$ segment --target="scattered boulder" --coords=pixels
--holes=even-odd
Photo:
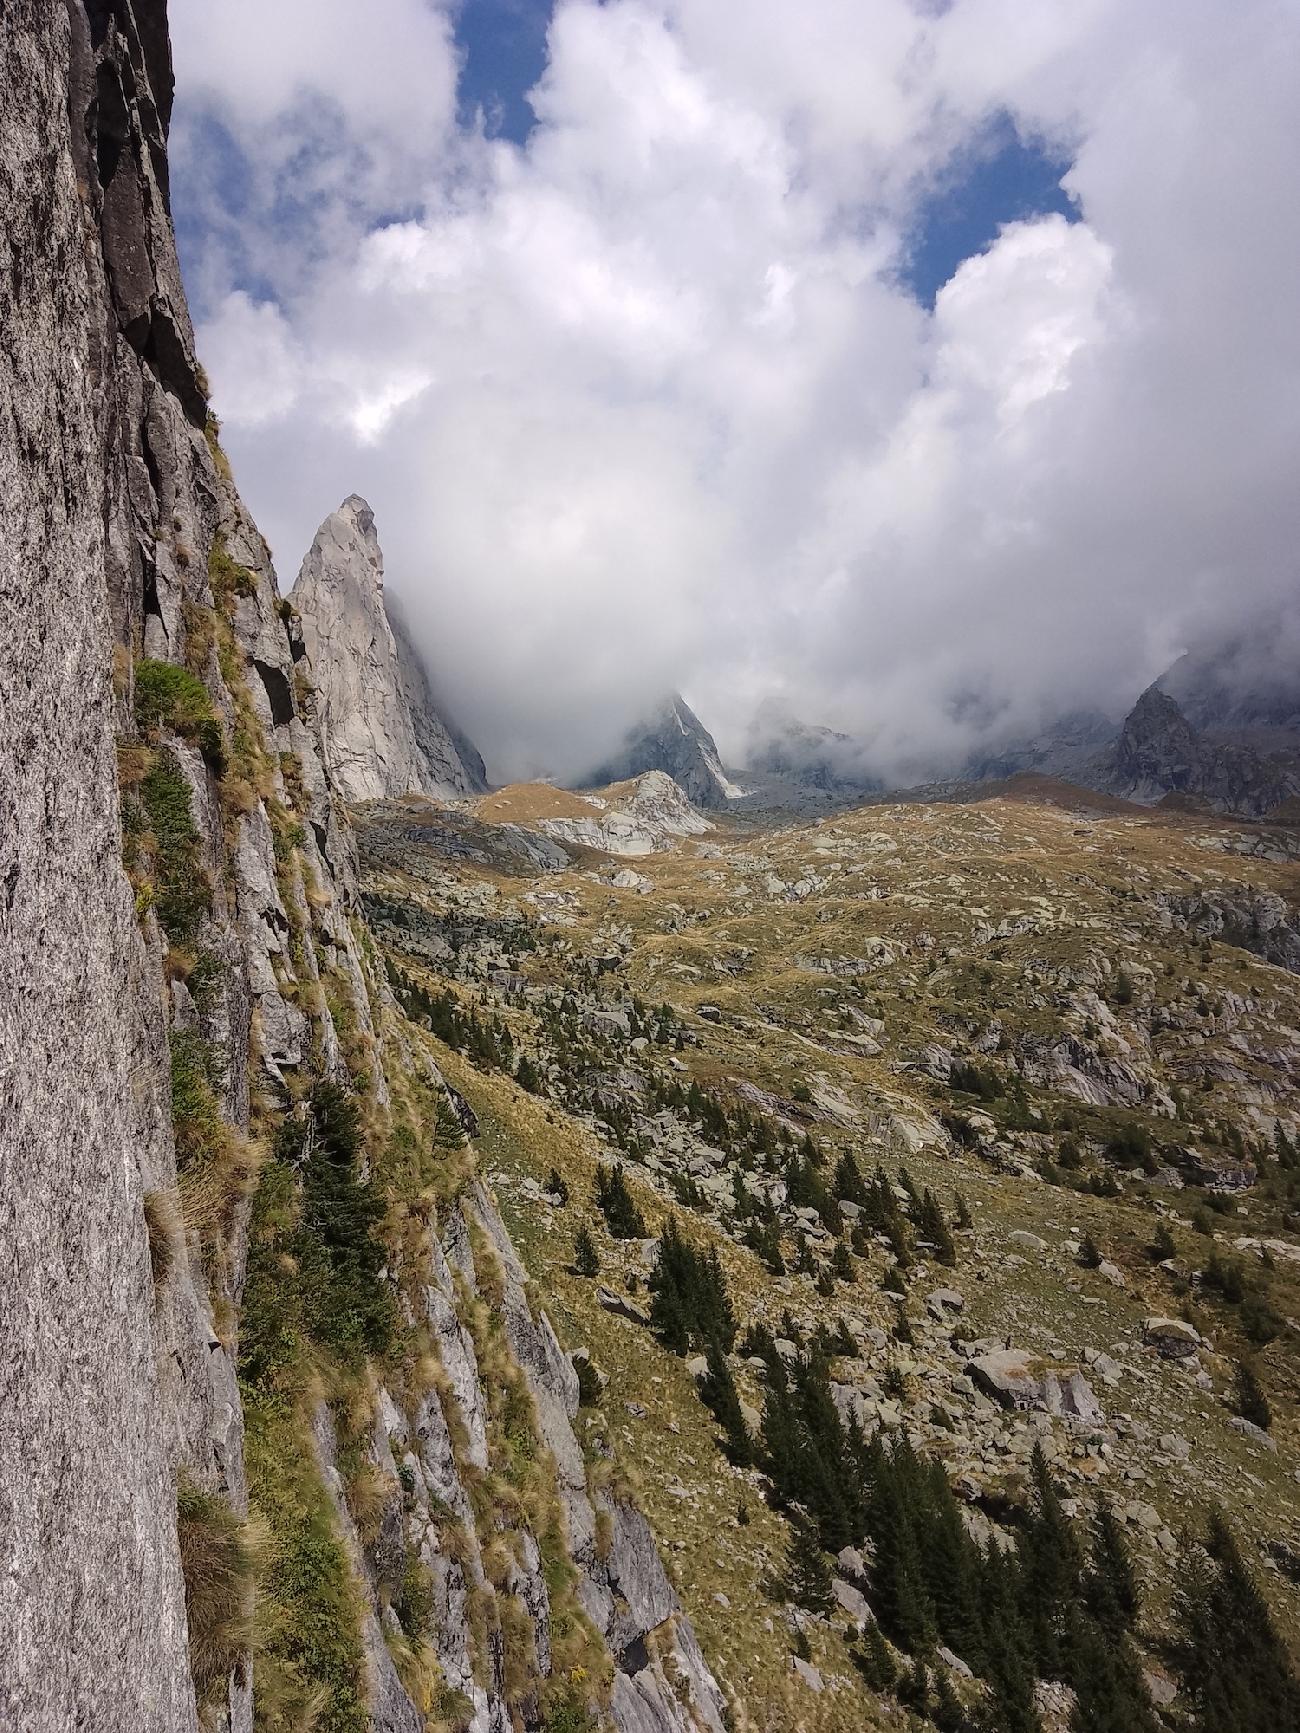
[[[859,1589],[840,1577],[833,1577],[831,1586],[833,1595],[838,1605],[860,1628],[874,1621],[874,1615],[865,1597]]]
[[[602,1285],[597,1288],[596,1297],[602,1308],[613,1315],[620,1316],[639,1325],[648,1326],[650,1322],[649,1313],[629,1299],[614,1292]]]
[[[1276,1453],[1278,1448],[1277,1443],[1268,1433],[1242,1416],[1237,1415],[1230,1418],[1229,1425],[1233,1430],[1257,1444],[1261,1445],[1272,1453]]]
[[[1039,1252],[1047,1250],[1047,1242],[1039,1236],[1026,1230],[1014,1230],[1008,1236],[1008,1243],[1019,1250]]]
[[[817,1667],[796,1656],[792,1660],[792,1669],[807,1687],[815,1693],[820,1694],[823,1689],[822,1675]]]
[[[1189,1359],[1201,1345],[1202,1338],[1195,1327],[1183,1320],[1159,1316],[1153,1316],[1146,1319],[1143,1326],[1144,1340],[1148,1346],[1154,1347],[1163,1359]]]

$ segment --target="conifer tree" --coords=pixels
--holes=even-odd
[[[596,1199],[613,1237],[623,1240],[640,1239],[647,1235],[644,1220],[632,1196],[621,1168],[602,1164],[597,1169]]]
[[[670,1219],[660,1240],[659,1261],[650,1281],[652,1296],[651,1321],[664,1344],[677,1352],[685,1352],[693,1345],[705,1346],[715,1338],[728,1353],[735,1340],[735,1321],[716,1247],[706,1256],[699,1254],[681,1234],[674,1217]]]
[[[795,1521],[781,1586],[788,1599],[808,1611],[820,1615],[828,1614],[833,1604],[830,1569],[814,1524],[802,1518]]]
[[[939,1203],[933,1192],[927,1187],[914,1213],[919,1236],[933,1247],[936,1261],[948,1267],[954,1266],[957,1261],[956,1247]]]
[[[931,1712],[931,1718],[940,1733],[963,1733],[969,1724],[966,1712],[955,1691],[947,1670],[937,1676]]]
[[[576,1368],[578,1383],[579,1405],[585,1407],[593,1407],[598,1404],[604,1388],[600,1375],[587,1355],[580,1359],[576,1359]]]
[[[739,1397],[726,1355],[717,1338],[711,1337],[706,1351],[707,1369],[699,1384],[700,1395],[723,1429],[725,1454],[736,1466],[745,1466],[752,1460],[753,1444],[744,1420]]]
[[[1086,1614],[1076,1614],[1068,1631],[1067,1646],[1070,1664],[1070,1681],[1076,1695],[1070,1718],[1070,1733],[1157,1733],[1157,1725],[1138,1659],[1126,1634],[1111,1636]]]
[[[532,1094],[542,1093],[542,1080],[538,1069],[527,1053],[520,1053],[515,1066],[515,1079],[521,1088]]]
[[[835,1168],[834,1189],[836,1198],[862,1206],[868,1201],[866,1187],[856,1160],[851,1151],[845,1150],[839,1157]]]
[[[1034,1447],[1030,1468],[1035,1508],[1020,1549],[1023,1607],[1039,1671],[1046,1677],[1059,1678],[1064,1675],[1063,1634],[1079,1595],[1083,1567],[1078,1546],[1053,1482],[1041,1442]]]
[[[1019,1602],[1016,1562],[991,1540],[984,1555],[980,1576],[984,1650],[984,1673],[990,1684],[990,1696],[980,1733],[1039,1733],[1040,1725],[1034,1698],[1034,1670]]]
[[[1177,1248],[1171,1232],[1167,1224],[1162,1221],[1157,1226],[1147,1253],[1153,1262],[1162,1263],[1176,1256]]]
[[[1089,1231],[1084,1233],[1077,1259],[1079,1266],[1086,1269],[1098,1269],[1103,1261],[1103,1255]]]
[[[1271,1426],[1272,1416],[1270,1405],[1253,1367],[1250,1362],[1243,1360],[1236,1364],[1234,1382],[1234,1397],[1237,1413],[1249,1423],[1265,1431]]]
[[[1104,1634],[1115,1640],[1134,1627],[1140,1602],[1136,1577],[1121,1528],[1108,1499],[1100,1497],[1094,1511],[1088,1567],[1084,1580],[1084,1599],[1089,1612]]]
[[[1221,1514],[1213,1515],[1203,1548],[1188,1548],[1182,1558],[1174,1610],[1178,1631],[1170,1657],[1193,1709],[1196,1726],[1205,1733],[1263,1733],[1300,1726],[1300,1688],[1268,1608]]]
[[[899,1671],[897,1663],[878,1624],[870,1623],[859,1644],[850,1650],[851,1659],[870,1689],[878,1695],[892,1692],[898,1681]]]
[[[600,1261],[594,1239],[585,1224],[580,1227],[575,1239],[574,1270],[579,1276],[594,1277],[600,1273]]]
[[[919,1549],[897,1473],[887,1471],[882,1452],[881,1471],[876,1476],[869,1507],[868,1527],[875,1549],[872,1579],[874,1609],[884,1631],[901,1647],[914,1654],[928,1653],[934,1642],[935,1632],[931,1607],[925,1587]]]
[[[436,1099],[433,1138],[435,1148],[446,1151],[456,1151],[465,1147],[466,1137],[461,1121],[449,1097],[441,1093]]]

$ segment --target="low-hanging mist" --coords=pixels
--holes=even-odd
[[[1300,19],[1283,3],[1046,3],[811,0],[756,0],[743,19],[719,0],[561,0],[550,23],[548,68],[531,99],[538,123],[523,147],[457,121],[453,16],[419,0],[379,0],[360,17],[341,3],[178,0],[175,190],[223,436],[288,587],[319,521],[353,491],[373,504],[388,568],[444,705],[481,747],[494,778],[588,769],[665,690],[681,688],[734,758],[763,704],[852,735],[877,773],[905,781],[1072,710],[1119,711],[1190,642],[1287,603],[1296,586],[1300,216],[1290,185],[1300,144]],[[1073,161],[1064,185],[1079,210],[1009,223],[923,308],[901,278],[925,196],[980,151],[1004,119]]]

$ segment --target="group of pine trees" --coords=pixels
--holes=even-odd
[[[481,1069],[512,1069],[514,1055],[513,1042],[508,1025],[500,1017],[480,1017],[473,1007],[463,1007],[451,992],[431,993],[391,961],[387,963],[388,980],[400,1007],[408,1018],[425,1027],[447,1046],[464,1054]]]
[[[875,1617],[853,1655],[872,1690],[892,1692],[947,1733],[1039,1733],[1035,1679],[1062,1680],[1074,1693],[1070,1733],[1158,1733],[1162,1725],[1150,1703],[1135,1638],[1140,1607],[1137,1579],[1118,1521],[1105,1499],[1097,1500],[1084,1539],[1067,1516],[1040,1446],[1031,1460],[1029,1497],[1012,1546],[993,1538],[981,1546],[969,1532],[942,1463],[921,1459],[904,1434],[890,1446],[841,1421],[832,1399],[824,1353],[817,1351],[788,1365],[761,1331],[750,1339],[767,1364],[768,1391],[758,1460],[771,1481],[773,1501],[792,1516],[792,1539],[779,1593],[818,1614],[831,1610],[828,1553],[866,1542],[870,1601]],[[1186,1548],[1175,1607],[1177,1631],[1166,1655],[1190,1712],[1181,1724],[1191,1733],[1266,1733],[1300,1724],[1300,1690],[1265,1604],[1222,1518],[1215,1518],[1205,1544]],[[960,1656],[986,1684],[978,1714],[963,1707],[942,1667],[930,1672],[940,1644]],[[894,1649],[911,1659],[900,1668]]]

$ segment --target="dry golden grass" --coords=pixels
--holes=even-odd
[[[179,1201],[175,1191],[169,1188],[146,1191],[143,1197],[143,1209],[146,1223],[152,1278],[156,1289],[166,1285],[182,1248],[184,1226]]]
[[[539,782],[506,785],[474,802],[475,815],[486,822],[526,824],[546,819],[599,818],[600,809],[595,803],[565,789]]]

